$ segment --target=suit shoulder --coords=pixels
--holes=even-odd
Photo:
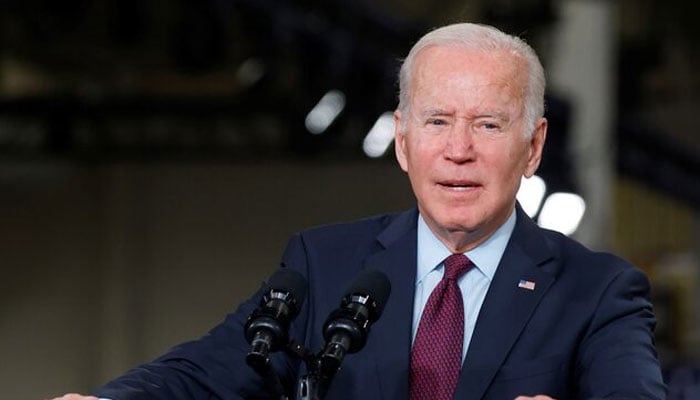
[[[354,221],[331,224],[313,227],[295,234],[288,243],[283,258],[283,263],[288,266],[303,271],[306,275],[314,277],[308,279],[319,282],[336,281],[345,285],[357,272],[362,266],[365,259],[370,255],[384,248],[380,237],[395,229],[404,233],[411,222],[415,213],[409,212],[376,215]]]
[[[595,250],[588,247],[576,240],[558,232],[543,229],[546,242],[562,260],[566,264],[574,266],[578,269],[584,269],[589,272],[599,271],[602,273],[615,275],[627,269],[637,269],[630,261],[608,251]]]
[[[336,241],[342,238],[346,239],[366,237],[373,239],[388,226],[400,216],[406,214],[406,212],[397,212],[375,215],[351,221],[338,222],[330,224],[320,225],[308,228],[296,234],[309,240],[318,241],[322,241],[331,240]]]

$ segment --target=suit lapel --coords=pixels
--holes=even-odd
[[[403,213],[388,227],[377,238],[384,248],[366,259],[364,268],[374,268],[385,273],[391,283],[392,290],[382,315],[369,334],[373,343],[372,350],[377,366],[376,371],[381,387],[383,398],[388,399],[408,398],[408,373],[411,342],[411,330],[416,270],[416,256],[417,236],[416,231],[417,211]]]
[[[552,256],[539,230],[532,220],[518,208],[517,223],[486,296],[478,317],[475,328],[462,370],[454,398],[459,399],[476,400],[481,399],[536,307],[554,280],[554,276],[538,267]],[[534,290],[519,287],[521,279],[535,284]]]

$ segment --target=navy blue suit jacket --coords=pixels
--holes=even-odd
[[[517,223],[484,301],[464,363],[454,398],[468,400],[510,400],[519,395],[547,394],[560,400],[606,399],[657,400],[665,398],[665,390],[653,343],[654,317],[649,299],[649,282],[643,274],[628,263],[612,255],[593,252],[561,234],[541,229],[518,208]],[[291,337],[315,352],[323,347],[322,326],[329,313],[339,306],[341,296],[362,269],[375,268],[385,272],[391,282],[392,292],[381,317],[371,328],[366,346],[360,352],[347,355],[327,394],[327,399],[408,399],[412,312],[416,274],[417,210],[375,217],[355,222],[311,229],[291,238],[283,258],[283,265],[301,272],[309,282],[307,298],[291,329]],[[247,316],[259,305],[260,291],[203,338],[179,346],[155,361],[137,368],[99,389],[95,394],[117,400],[146,400],[267,398],[262,380],[246,365],[244,358],[251,346],[244,340],[243,327]],[[305,373],[303,362],[279,352],[274,354],[274,366],[288,389],[293,391],[299,376]],[[520,279],[535,282],[535,290],[519,288]]]

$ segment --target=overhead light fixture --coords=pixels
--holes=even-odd
[[[577,229],[585,211],[586,205],[584,199],[577,194],[571,193],[557,192],[548,196],[543,205],[538,218],[538,223],[541,227],[554,230],[562,233],[566,235],[571,235]]]
[[[386,151],[393,140],[394,134],[394,127],[393,112],[386,112],[381,114],[363,140],[363,150],[368,157],[375,158],[381,157]]]
[[[305,119],[305,125],[307,130],[313,134],[320,134],[326,131],[344,108],[345,106],[345,95],[341,92],[337,90],[331,90],[324,95],[321,99],[307,115]]]
[[[264,75],[265,71],[264,65],[260,59],[254,58],[248,58],[239,66],[236,72],[236,76],[240,83],[244,86],[251,86],[257,82]]]
[[[522,177],[520,187],[516,197],[526,214],[533,219],[539,210],[546,191],[546,185],[543,179],[536,175],[534,175],[530,178]]]

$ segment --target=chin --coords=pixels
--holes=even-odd
[[[419,208],[427,222],[429,217],[434,223],[437,229],[444,230],[451,232],[473,232],[478,230],[484,225],[485,221],[483,217],[485,214],[483,206],[479,207],[473,205],[457,204],[453,203],[451,204],[445,204],[441,207],[433,207],[432,209],[419,207]]]

